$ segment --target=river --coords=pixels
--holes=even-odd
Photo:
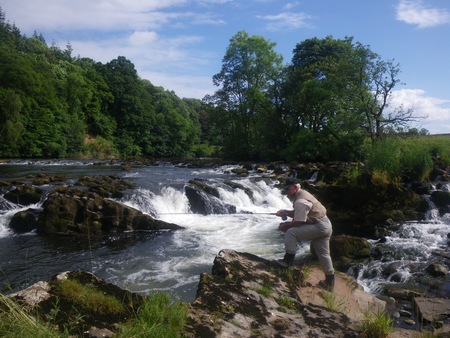
[[[153,233],[147,232],[128,233],[109,237],[99,241],[69,238],[50,238],[39,236],[32,232],[18,235],[11,232],[8,227],[10,219],[17,211],[29,208],[41,209],[43,201],[31,206],[18,206],[3,199],[4,187],[0,199],[0,292],[7,293],[24,288],[38,281],[47,280],[61,271],[74,270],[90,271],[109,282],[132,291],[145,294],[154,291],[169,291],[174,298],[189,302],[194,300],[200,275],[204,272],[210,273],[214,259],[220,250],[225,248],[254,254],[269,259],[278,259],[284,255],[283,234],[277,229],[280,219],[270,214],[282,208],[290,208],[290,201],[274,187],[277,181],[263,178],[256,172],[243,179],[231,173],[231,166],[203,169],[199,169],[162,163],[156,166],[133,167],[130,171],[123,171],[120,165],[113,165],[108,162],[96,163],[85,161],[64,161],[60,160],[32,161],[23,160],[0,164],[0,181],[44,172],[49,175],[66,175],[71,184],[83,175],[114,175],[122,177],[134,184],[134,188],[126,191],[124,197],[117,201],[168,222],[184,226],[185,230]],[[416,272],[411,270],[411,265],[421,269],[433,259],[433,252],[440,249],[448,252],[447,235],[450,231],[450,218],[448,214],[441,216],[431,207],[427,221],[404,224],[400,231],[388,237],[385,245],[393,252],[390,261],[401,261],[405,263],[400,272],[403,282]],[[192,213],[183,188],[188,181],[195,178],[205,179],[210,184],[218,187],[221,201],[236,206],[236,214],[202,215]],[[357,273],[352,272],[367,292],[379,293],[381,283],[395,283],[381,273],[386,262],[375,261],[357,265]],[[254,191],[252,199],[241,189],[231,190],[225,181],[236,182]],[[306,255],[309,251],[309,242],[299,244],[298,255]],[[40,187],[49,192],[53,185]]]

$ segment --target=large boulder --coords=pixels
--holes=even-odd
[[[43,210],[38,220],[37,227],[38,234],[83,235],[90,236],[120,233],[127,231],[140,230],[158,230],[169,229],[171,230],[182,229],[180,226],[155,219],[148,215],[144,214],[138,210],[124,205],[114,201],[106,199],[95,193],[72,188],[60,187],[53,190],[43,204]]]
[[[224,203],[220,198],[220,194],[217,188],[207,184],[204,180],[198,179],[194,179],[189,181],[185,188],[185,193],[190,205],[192,212],[204,215],[213,214],[223,214],[236,213],[236,206]]]
[[[302,282],[302,271],[297,268],[288,273],[283,270],[276,269],[271,262],[256,256],[246,253],[240,253],[230,250],[222,250],[215,259],[211,274],[202,273],[196,299],[191,305],[185,337],[334,337],[358,337],[353,325],[352,320],[344,314],[333,311],[321,306],[303,302],[299,296]]]

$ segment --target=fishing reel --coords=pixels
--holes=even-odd
[[[285,213],[284,215],[281,216],[283,217],[281,217],[283,221],[286,221],[288,217],[287,216]]]

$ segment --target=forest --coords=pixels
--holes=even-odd
[[[211,80],[218,87],[215,93],[201,99],[179,98],[174,92],[154,85],[148,80],[140,78],[133,63],[123,55],[105,64],[80,56],[73,56],[70,43],[62,49],[54,44],[49,46],[42,35],[36,32],[30,38],[20,33],[20,29],[6,20],[6,13],[0,9],[0,158],[178,158],[215,157],[237,160],[272,161],[276,160],[295,161],[365,160],[367,146],[392,135],[427,135],[427,130],[409,129],[410,123],[422,119],[402,107],[390,107],[390,99],[393,89],[401,83],[399,79],[400,66],[392,60],[384,60],[368,46],[353,41],[352,36],[337,40],[330,36],[323,39],[313,38],[302,41],[294,46],[292,60],[284,65],[282,56],[275,52],[276,43],[259,36],[250,36],[243,30],[231,37],[221,67]]]

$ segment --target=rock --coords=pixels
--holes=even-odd
[[[246,187],[241,184],[234,182],[230,181],[226,181],[223,183],[229,186],[234,190],[239,189],[243,190],[250,198],[250,199],[253,198],[253,190],[250,190],[252,189]]]
[[[248,174],[248,169],[246,168],[235,168],[231,170],[231,172],[239,176],[240,177],[247,177],[249,173]]]
[[[9,226],[14,232],[19,233],[23,233],[30,232],[36,229],[36,227],[38,216],[38,212],[34,209],[28,209],[20,211],[13,215],[9,224]]]
[[[12,298],[16,298],[21,300],[28,306],[32,308],[33,307],[50,298],[51,297],[50,292],[50,285],[46,282],[40,281],[27,288],[18,292],[8,295],[8,296]]]
[[[115,333],[105,328],[101,329],[100,329],[96,327],[91,327],[88,332],[88,337],[91,338],[108,338],[117,336],[115,334]]]
[[[387,265],[388,266],[383,267],[382,274],[386,277],[387,277],[393,274],[398,273],[399,269],[401,269],[402,268],[404,263],[400,261],[395,261],[397,262],[392,262]]]
[[[188,185],[185,186],[185,194],[189,201],[190,207],[192,212],[197,213],[204,215],[213,214],[221,214],[236,213],[236,207],[233,205],[226,204],[220,200],[220,195],[218,189],[207,184],[202,180],[196,179],[194,180],[190,180]]]
[[[365,239],[357,237],[352,236],[340,235],[332,236],[330,240],[330,253],[334,263],[336,269],[340,271],[346,271],[350,268],[349,262],[353,262],[359,259],[364,259],[370,257],[371,251],[371,244]],[[312,242],[310,245],[310,250],[313,256],[317,258]]]
[[[88,187],[90,191],[94,192],[98,194],[103,197],[108,197],[119,198],[123,197],[122,191],[132,187],[133,185],[127,182],[121,178],[117,176],[86,176],[79,178],[75,185],[80,186]]]
[[[447,275],[449,271],[444,265],[433,263],[435,264],[431,264],[426,268],[426,272],[435,277],[442,277]]]
[[[437,190],[432,192],[431,197],[432,202],[435,204],[438,209],[448,208],[448,207],[450,204],[450,192]]]
[[[126,231],[141,230],[158,230],[169,229],[171,230],[182,229],[180,226],[155,219],[148,215],[144,214],[138,210],[104,198],[97,194],[72,188],[61,188],[62,187],[53,190],[43,204],[43,210],[38,220],[37,228],[38,233],[48,235],[50,234],[96,236],[106,234],[122,233]]]
[[[332,236],[330,243],[330,250],[331,256],[335,259],[339,259],[345,257],[354,260],[366,258],[370,258],[371,248],[371,244],[366,240],[362,238],[358,237],[342,235]]]
[[[41,189],[29,184],[24,184],[18,186],[14,189],[4,194],[4,198],[13,203],[21,205],[29,205],[37,203],[40,201],[43,193],[42,189]]]
[[[450,299],[440,298],[432,298],[414,297],[414,307],[418,314],[421,321],[427,323],[433,323],[450,317]]]
[[[185,337],[326,337],[357,337],[357,333],[353,327],[354,322],[345,314],[333,311],[324,307],[305,302],[301,297],[302,272],[296,267],[290,274],[274,268],[270,261],[261,258],[247,253],[238,253],[232,250],[222,250],[215,258],[211,274],[202,273],[195,301],[191,304]]]
[[[50,175],[43,173],[38,173],[40,174],[34,175],[32,183],[37,186],[48,184],[54,182],[63,182],[67,180],[67,176],[65,175]]]

